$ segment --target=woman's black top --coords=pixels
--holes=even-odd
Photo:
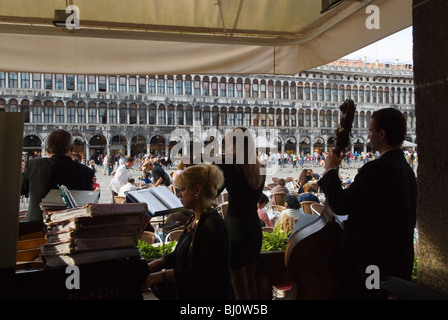
[[[230,247],[228,233],[224,221],[215,208],[211,212],[203,214],[195,230],[191,229],[188,224],[181,236],[174,251],[165,257],[166,261],[166,268],[170,268],[174,269],[175,275],[175,289],[176,295],[175,299],[202,300],[226,300],[231,299],[230,253]]]

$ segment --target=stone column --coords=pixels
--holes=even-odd
[[[435,157],[434,151],[444,149],[446,144],[446,125],[448,121],[448,110],[446,106],[448,95],[446,88],[448,69],[448,43],[444,40],[448,31],[448,2],[441,0],[426,1],[422,0],[413,0],[413,49],[415,92],[415,106],[417,122],[418,153],[419,163],[417,175],[417,179],[419,194],[417,207],[418,243],[418,285],[448,294],[448,232],[448,215],[446,211],[448,207],[448,199],[446,195],[446,187],[448,183],[448,170],[441,164],[448,162],[448,153],[439,151]]]

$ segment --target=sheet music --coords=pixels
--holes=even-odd
[[[144,202],[148,204],[148,211],[152,214],[159,211],[163,211],[167,209],[167,208],[154,194],[149,191],[151,189],[141,189],[143,190],[132,191],[126,193],[130,196],[137,202]]]
[[[125,192],[128,199],[133,202],[143,202],[147,204],[148,209],[148,213],[152,216],[156,216],[184,210],[182,203],[178,197],[171,192],[168,188],[164,186],[158,187],[150,187],[150,188],[133,191],[129,191]]]
[[[182,204],[179,198],[175,195],[165,186],[158,186],[160,187],[155,187],[147,189],[151,192],[163,203],[169,208],[175,208],[182,207]]]

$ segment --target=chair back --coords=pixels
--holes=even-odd
[[[262,227],[262,231],[265,232],[272,233],[274,229],[273,227]]]
[[[180,237],[183,232],[183,229],[178,229],[171,231],[166,237],[165,242],[172,241],[178,241]]]
[[[280,205],[271,205],[272,210],[275,210],[275,208],[278,212],[282,212],[285,208],[284,206]]]
[[[312,203],[310,206],[312,213],[313,214],[317,215],[321,215],[322,212],[324,208],[324,205],[316,202],[317,203]]]
[[[300,203],[304,213],[307,214],[312,214],[311,205],[311,204],[318,203],[315,201],[304,201],[300,202]]]
[[[273,193],[273,196],[274,204],[279,205],[284,205],[284,200],[286,196],[286,193],[282,192],[276,192],[278,193]]]
[[[224,219],[226,218],[228,206],[228,201],[226,201],[222,203],[219,206],[219,210],[222,217]]]
[[[126,197],[120,196],[114,196],[114,202],[115,204],[119,204],[126,203]]]
[[[145,243],[152,244],[158,242],[162,243],[162,239],[157,235],[153,232],[149,231],[144,231],[141,236],[140,239],[142,241],[147,242]]]

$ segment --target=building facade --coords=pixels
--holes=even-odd
[[[134,155],[151,153],[165,156],[179,142],[172,134],[175,129],[191,133],[191,140],[196,139],[204,147],[207,143],[206,130],[214,128],[221,133],[238,126],[249,127],[256,136],[263,134],[276,146],[267,152],[305,153],[324,152],[335,146],[335,133],[340,117],[339,105],[347,98],[353,99],[356,105],[356,111],[350,147],[350,151],[369,152],[368,129],[371,115],[375,110],[387,107],[397,108],[405,114],[408,122],[407,141],[416,142],[416,127],[412,65],[395,63],[391,64],[342,59],[292,76],[270,75],[134,75],[130,76],[108,75],[83,75],[0,72],[0,111],[24,113],[24,152],[45,153],[45,138],[53,129],[64,128],[71,132],[75,140],[75,151],[84,157],[101,154],[113,154]],[[193,132],[199,128],[199,134]]]

